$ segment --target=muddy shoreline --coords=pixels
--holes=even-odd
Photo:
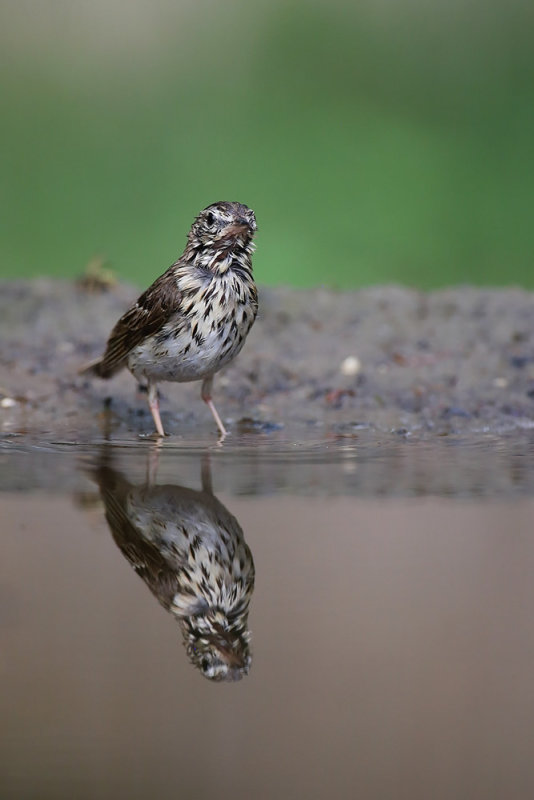
[[[215,378],[215,398],[222,417],[233,432],[275,435],[280,431],[313,431],[318,435],[356,436],[361,432],[427,437],[450,435],[474,436],[486,433],[498,435],[534,428],[534,293],[516,289],[482,289],[463,287],[425,293],[387,285],[352,292],[261,288],[260,315],[240,356]],[[78,366],[100,354],[113,323],[139,294],[137,287],[120,285],[92,292],[72,282],[41,279],[0,284],[0,401],[1,439],[70,438],[79,441],[150,434],[153,429],[144,394],[137,393],[134,379],[126,371],[108,382],[77,375]],[[216,434],[210,413],[200,399],[200,384],[162,384],[162,420],[170,436]]]

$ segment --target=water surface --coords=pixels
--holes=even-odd
[[[4,733],[0,759],[1,798],[84,798],[176,796],[247,798],[303,797],[520,798],[532,796],[534,785],[530,738],[534,719],[534,636],[532,625],[534,556],[531,448],[527,440],[481,440],[475,445],[459,442],[361,441],[354,438],[327,442],[237,441],[217,448],[193,441],[158,449],[150,442],[75,447],[63,442],[27,449],[12,442],[0,452],[1,508],[1,712]],[[188,655],[181,622],[165,607],[143,569],[149,557],[157,559],[139,530],[139,519],[167,514],[173,525],[206,525],[206,507],[215,501],[220,529],[237,525],[255,568],[247,605],[250,661],[236,669],[240,681],[212,681]],[[168,560],[153,574],[168,574]],[[234,646],[229,634],[223,647]]]

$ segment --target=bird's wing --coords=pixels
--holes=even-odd
[[[111,332],[104,355],[99,363],[99,374],[103,377],[109,377],[124,366],[125,361],[130,351],[148,337],[158,332],[172,316],[180,310],[181,302],[181,297],[176,287],[173,266],[162,275],[140,296],[136,302],[118,321]]]

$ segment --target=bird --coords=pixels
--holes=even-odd
[[[249,606],[254,587],[255,571],[252,554],[245,541],[243,532],[237,520],[213,494],[209,457],[202,460],[202,491],[196,491],[180,485],[158,485],[153,477],[138,485],[130,483],[124,475],[113,466],[109,448],[103,447],[103,454],[87,472],[97,484],[105,507],[106,519],[115,542],[127,560],[160,603],[178,622],[189,659],[204,677],[212,681],[237,681],[250,672],[251,660],[248,621]]]
[[[137,300],[123,315],[112,329],[103,355],[80,369],[79,374],[91,374],[107,380],[126,367],[148,393],[148,403],[158,436],[165,436],[159,409],[158,383],[162,381],[185,382],[201,380],[201,397],[210,409],[222,439],[228,434],[212,400],[213,376],[240,352],[258,313],[258,295],[252,272],[253,237],[257,229],[256,217],[252,210],[242,203],[222,201],[209,205],[198,214],[189,231],[184,252]]]

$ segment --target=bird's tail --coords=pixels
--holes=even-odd
[[[100,357],[91,361],[82,366],[78,371],[78,375],[91,375],[103,378],[110,377],[103,371],[103,359],[104,358]]]

